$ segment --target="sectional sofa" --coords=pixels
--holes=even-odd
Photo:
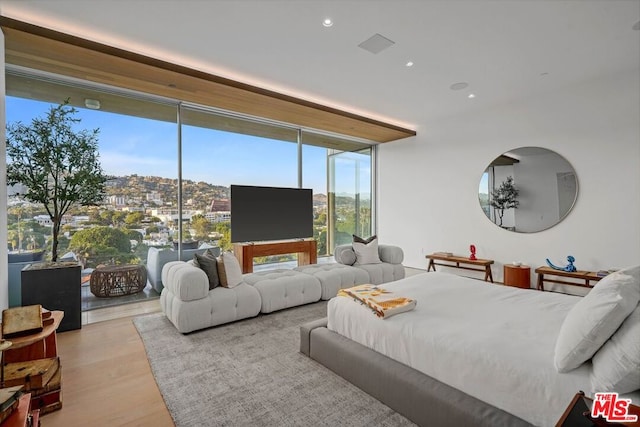
[[[380,245],[378,251],[381,263],[363,265],[355,263],[355,255],[349,254],[350,245],[336,247],[335,255],[336,263],[307,265],[290,269],[277,269],[243,275],[243,282],[232,288],[218,286],[210,290],[208,275],[191,261],[172,261],[165,264],[162,270],[161,279],[164,286],[160,299],[162,310],[167,317],[181,333],[185,333],[255,316],[261,313],[267,313],[322,300],[327,300],[337,295],[339,289],[366,283],[380,284],[404,278],[403,253],[400,247],[388,245]]]

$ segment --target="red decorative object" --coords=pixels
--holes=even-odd
[[[474,244],[470,245],[470,251],[471,253],[469,257],[470,260],[476,260],[476,248]]]

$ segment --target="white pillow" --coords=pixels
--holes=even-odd
[[[239,262],[232,252],[223,252],[217,259],[218,273],[220,281],[220,285],[224,287],[232,288],[242,283],[243,279],[242,271]]]
[[[377,237],[367,244],[353,241],[352,245],[356,256],[356,265],[373,264],[377,264],[381,263],[378,252],[378,242]]]
[[[622,325],[593,357],[593,368],[591,375],[592,391],[597,392],[607,392],[614,391],[620,393],[628,393],[640,389],[640,304],[624,321]]]
[[[640,286],[632,276],[620,271],[607,276],[597,283],[589,293],[570,310],[561,327],[556,343],[554,359],[554,363],[558,372],[567,372],[578,367],[584,362],[592,357],[620,326],[624,320],[635,308],[640,300]]]

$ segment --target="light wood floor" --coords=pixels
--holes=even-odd
[[[152,375],[143,344],[132,322],[132,315],[160,311],[159,300],[85,312],[83,313],[83,329],[58,333],[58,349],[63,369],[62,387],[63,397],[63,406],[61,410],[50,413],[41,418],[41,426],[46,427],[97,426],[148,426],[161,427],[174,425]]]

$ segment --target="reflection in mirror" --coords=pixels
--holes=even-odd
[[[507,230],[526,233],[541,231],[556,225],[568,214],[577,199],[578,187],[575,171],[565,158],[550,150],[536,147],[522,147],[505,153],[495,159],[487,168],[481,178],[479,188],[479,199],[481,207],[488,218],[497,225]]]

